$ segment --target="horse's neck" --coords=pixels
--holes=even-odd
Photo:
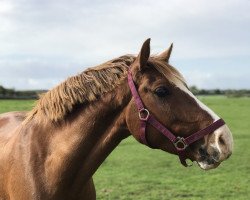
[[[129,99],[120,96],[126,96],[126,94],[120,94],[128,92],[127,88],[121,85],[119,89],[117,89],[117,94],[111,93],[106,94],[103,98],[86,106],[81,106],[68,116],[66,120],[60,126],[52,125],[44,126],[41,130],[38,125],[33,129],[36,129],[34,140],[44,140],[45,137],[48,141],[37,141],[37,144],[40,144],[40,149],[44,147],[44,156],[40,161],[40,167],[45,169],[44,174],[47,186],[47,188],[57,188],[55,186],[63,188],[70,187],[77,192],[79,186],[81,189],[85,182],[89,180],[100,165],[111,152],[120,142],[123,139],[129,135],[126,125],[124,111]],[[37,147],[33,150],[36,151]]]

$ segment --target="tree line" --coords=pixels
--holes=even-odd
[[[199,89],[195,86],[192,86],[189,88],[194,95],[223,95],[229,97],[250,97],[250,90],[246,89],[241,89],[237,90],[233,89],[227,89],[223,90],[219,89],[208,89],[210,90],[203,89]]]
[[[47,91],[45,90],[27,90],[19,91],[14,89],[4,88],[4,87],[0,85],[0,99],[35,99],[39,98],[39,95],[45,92]],[[224,95],[228,97],[250,97],[250,90],[243,89],[241,90],[235,90],[229,89],[225,90],[217,89],[212,89],[208,90],[204,89],[199,89],[195,86],[192,86],[189,88],[194,95]]]
[[[47,91],[45,90],[27,90],[19,91],[14,89],[6,88],[0,85],[0,99],[38,99],[40,94],[41,94]]]

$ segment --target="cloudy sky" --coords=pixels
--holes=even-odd
[[[128,53],[137,54],[143,41],[150,37],[152,53],[159,53],[168,47],[170,43],[174,42],[174,48],[170,63],[181,71],[187,80],[189,85],[195,85],[203,89],[218,88],[222,89],[231,88],[235,89],[250,88],[250,0],[142,0],[138,1],[132,0],[87,0],[0,0],[0,85],[10,88],[21,89],[48,89],[54,86],[67,77],[82,71],[88,67],[94,66],[108,60]]]

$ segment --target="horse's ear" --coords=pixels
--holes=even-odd
[[[171,43],[170,47],[166,50],[157,56],[157,58],[166,62],[169,62],[169,58],[170,58],[173,47],[173,43]]]
[[[150,38],[148,38],[143,44],[141,48],[140,52],[137,57],[134,63],[134,65],[136,68],[137,66],[139,71],[141,71],[146,65],[150,55]]]

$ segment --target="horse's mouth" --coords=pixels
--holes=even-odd
[[[204,170],[208,170],[216,168],[220,165],[220,162],[219,162],[212,158],[206,158],[204,159],[200,159],[196,161],[199,167]]]

